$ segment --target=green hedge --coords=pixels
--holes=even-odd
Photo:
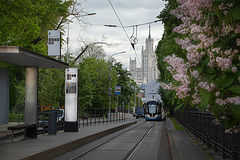
[[[9,122],[23,122],[24,120],[24,114],[9,114]]]

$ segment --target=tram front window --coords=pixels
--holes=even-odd
[[[154,104],[150,104],[149,107],[149,113],[153,113],[152,114],[156,113],[156,105]]]

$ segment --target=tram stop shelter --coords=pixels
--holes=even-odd
[[[33,52],[23,48],[15,46],[0,46],[0,62],[5,62],[11,64],[22,66],[25,66],[26,70],[25,81],[25,100],[24,123],[37,123],[37,115],[38,95],[38,68],[51,68],[64,69],[68,67],[68,64],[63,62],[35,52]],[[0,111],[1,109],[0,116],[0,124],[8,123],[9,105],[9,78],[7,69],[0,69]]]

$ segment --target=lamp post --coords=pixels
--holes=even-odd
[[[111,84],[111,71],[112,61],[112,57],[118,54],[121,54],[127,52],[125,51],[121,52],[119,52],[114,54],[110,56],[109,71],[109,93],[108,91],[109,99],[109,109],[108,120],[110,120],[111,116],[110,117],[111,111],[111,97],[112,93],[111,89],[112,91]]]
[[[145,92],[141,90],[138,92],[141,93],[138,98],[138,107],[140,107],[140,98],[141,98],[143,93]]]
[[[137,102],[136,98],[137,94],[136,96],[137,90],[137,88],[136,88],[133,86],[130,88],[134,90],[134,97],[135,95],[134,99],[135,105],[133,107],[133,114],[135,114],[135,109],[137,106]]]
[[[68,64],[69,56],[69,39],[70,41],[69,34],[69,25],[71,21],[75,18],[79,19],[78,18],[78,17],[72,17],[69,21],[68,19],[68,23],[66,24],[68,24],[67,33],[67,51],[66,60]],[[90,16],[95,15],[97,14],[95,13],[89,13],[85,15],[79,15],[79,17]]]

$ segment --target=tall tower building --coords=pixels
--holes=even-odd
[[[157,66],[157,62],[156,55],[153,49],[154,40],[151,38],[150,27],[149,25],[149,35],[145,42],[145,49],[142,45],[141,60],[142,62],[141,67],[142,68],[137,68],[136,65],[136,57],[134,61],[130,59],[130,72],[132,75],[132,79],[134,79],[138,84],[147,83],[158,78],[159,72]]]

